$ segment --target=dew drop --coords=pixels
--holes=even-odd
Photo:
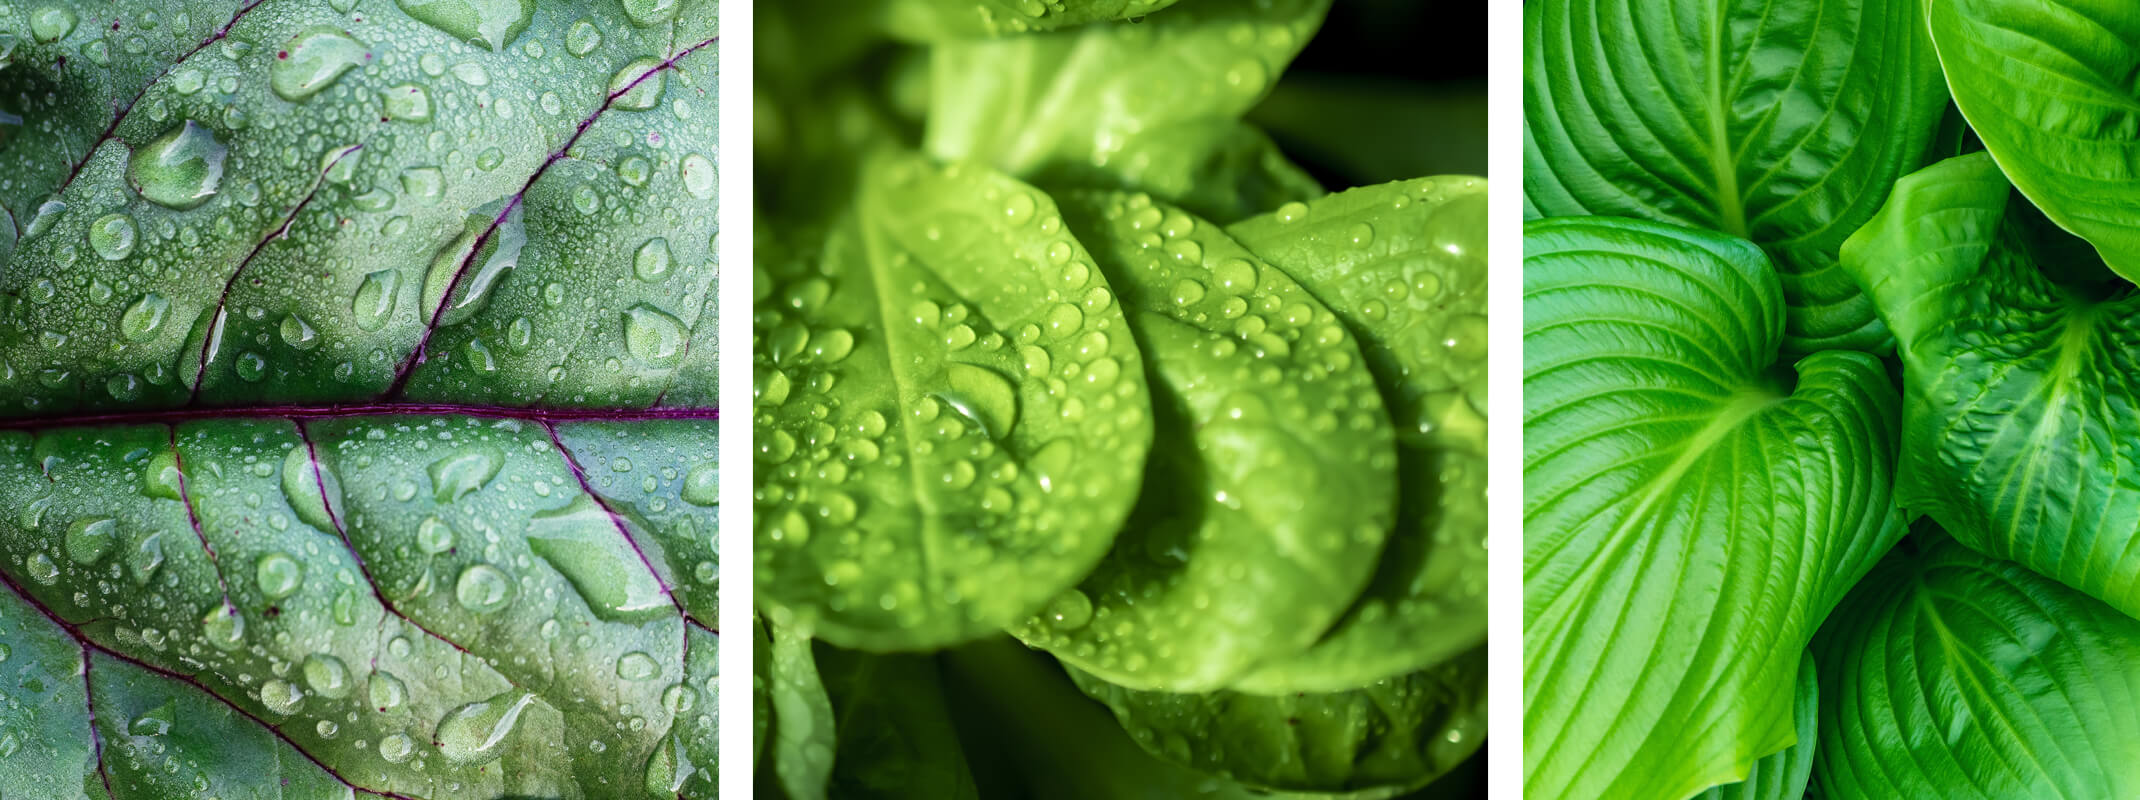
[[[693,467],[686,475],[682,484],[681,497],[686,503],[703,507],[714,507],[718,501],[716,494],[718,474],[717,464],[709,461]]]
[[[339,699],[347,696],[354,688],[344,663],[335,656],[323,652],[307,656],[302,665],[301,670],[307,686],[315,693],[328,698]]]
[[[294,34],[270,64],[270,88],[282,99],[292,102],[303,102],[326,88],[350,70],[363,64],[369,57],[364,45],[332,26],[314,26]]]
[[[64,6],[43,6],[32,11],[30,15],[30,27],[33,38],[42,43],[51,43],[70,35],[78,23],[78,17],[72,9]]]
[[[711,160],[702,155],[694,153],[685,157],[681,163],[681,177],[687,191],[701,199],[711,199],[714,191],[715,177],[715,167]]]
[[[637,251],[634,258],[634,273],[640,280],[648,282],[658,282],[666,277],[671,267],[672,259],[672,252],[665,238],[658,237],[647,240]]]
[[[612,96],[611,107],[622,110],[637,111],[648,110],[658,105],[666,80],[666,72],[661,70],[662,59],[647,57],[631,62],[614,74],[609,85],[609,92]]]
[[[400,707],[408,697],[405,684],[395,676],[387,672],[379,671],[373,673],[368,683],[368,697],[371,707],[383,712]]]
[[[687,338],[686,329],[680,320],[649,304],[640,303],[624,311],[624,337],[627,350],[635,359],[658,368],[674,367],[681,359]]]
[[[574,23],[567,31],[566,50],[575,57],[585,57],[602,43],[602,33],[589,19],[583,18]]]
[[[445,456],[433,462],[427,470],[434,487],[433,498],[441,504],[453,502],[487,485],[498,473],[504,462],[503,453],[491,445],[476,445],[460,452]]]
[[[394,733],[383,738],[378,745],[378,751],[381,758],[389,763],[398,764],[405,762],[412,756],[415,750],[415,745],[413,739],[404,733]]]
[[[126,214],[114,213],[96,220],[89,228],[88,239],[91,248],[105,261],[120,261],[130,256],[134,251],[138,232],[134,220]]]
[[[500,757],[504,741],[511,733],[523,711],[534,699],[534,695],[524,692],[508,692],[483,701],[467,704],[447,714],[437,726],[436,739],[441,754],[451,763],[464,767],[487,763]]]
[[[111,548],[116,540],[117,523],[110,517],[96,517],[76,520],[69,527],[63,537],[64,548],[69,558],[77,564],[88,565],[100,560]]]
[[[397,5],[412,17],[464,42],[485,47],[494,52],[505,50],[527,27],[536,6],[535,0],[396,0]]]
[[[382,107],[387,116],[393,119],[414,122],[426,121],[432,118],[433,104],[427,89],[420,85],[412,84],[401,84],[385,90],[382,94]]]
[[[304,691],[288,681],[280,679],[271,679],[261,685],[258,696],[261,703],[270,711],[278,715],[287,716],[294,714],[301,709],[305,699]]]
[[[620,657],[615,667],[618,677],[632,681],[642,681],[657,677],[660,671],[658,664],[646,652],[634,651]]]
[[[256,564],[255,577],[261,592],[271,601],[280,600],[292,594],[303,584],[303,568],[287,554],[276,552],[261,557]]]
[[[200,206],[216,193],[223,176],[227,150],[208,129],[189,119],[180,126],[172,129],[141,147],[130,159],[129,181],[136,191],[151,202],[176,210],[187,210]]]
[[[516,591],[513,581],[500,570],[487,564],[478,564],[464,569],[456,583],[455,592],[456,598],[463,607],[474,613],[485,614],[500,610],[510,603]]]
[[[352,300],[352,314],[358,327],[366,331],[376,331],[384,327],[391,316],[398,300],[399,273],[393,270],[380,270],[368,274],[361,283]]]

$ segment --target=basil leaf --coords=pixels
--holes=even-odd
[[[1745,240],[1661,223],[1568,217],[1525,225],[1524,624],[1525,792],[1536,797],[1688,796],[1711,785],[1744,780],[1753,762],[1792,744],[1791,705],[1800,652],[1843,593],[1904,531],[1890,497],[1898,409],[1884,369],[1870,354],[1828,350],[1791,363],[1777,361],[1785,310],[1778,280],[1761,251]]]

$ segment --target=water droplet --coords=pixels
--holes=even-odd
[[[383,671],[373,672],[369,681],[368,692],[370,706],[382,712],[397,708],[403,704],[407,697],[407,691],[404,683],[392,674]]]
[[[681,487],[681,497],[685,502],[702,507],[712,507],[717,504],[716,487],[718,475],[717,465],[711,461],[694,466],[686,475]]]
[[[583,18],[574,23],[567,32],[566,48],[569,53],[576,57],[584,57],[600,45],[602,38],[600,30],[589,19]]]
[[[437,726],[436,740],[441,754],[450,762],[459,766],[473,766],[497,759],[502,753],[502,745],[512,731],[524,709],[534,700],[534,695],[524,692],[508,692],[483,701],[465,705],[449,713]]]
[[[687,191],[701,199],[712,199],[716,179],[715,167],[712,161],[703,155],[693,153],[683,158],[680,168],[681,177]]]
[[[624,337],[627,350],[637,360],[658,368],[673,367],[680,361],[688,338],[684,324],[680,320],[649,304],[643,303],[634,306],[624,312]]]
[[[523,208],[516,205],[507,207],[508,198],[501,198],[479,208],[466,219],[462,233],[446,244],[435,254],[424,279],[423,296],[426,308],[446,307],[437,317],[440,327],[456,325],[471,319],[485,307],[491,294],[508,272],[516,267],[527,242]],[[450,304],[446,303],[448,290],[459,293]]]
[[[396,0],[397,4],[412,17],[436,28],[461,41],[485,47],[495,52],[501,51],[513,42],[527,27],[536,5],[535,0]]]
[[[963,363],[950,363],[946,369],[948,389],[938,395],[950,406],[979,425],[985,435],[995,438],[1006,436],[1017,419],[1017,400],[1015,391],[1007,379],[988,369]]]
[[[454,65],[450,70],[455,78],[468,85],[478,87],[490,85],[490,77],[487,71],[481,64],[469,62]]]
[[[129,180],[135,190],[150,201],[175,210],[186,210],[200,206],[218,191],[228,150],[208,129],[189,119],[182,124],[144,145],[130,159]]]
[[[659,666],[652,657],[643,652],[634,651],[621,656],[617,663],[616,670],[618,677],[632,681],[644,681],[658,676],[660,671]]]
[[[623,4],[627,15],[633,24],[642,27],[650,27],[674,21],[681,6],[681,0],[624,0]]]
[[[72,9],[64,6],[43,6],[32,11],[30,15],[30,26],[32,35],[35,40],[42,43],[51,43],[70,35],[78,23],[78,17]]]
[[[242,644],[245,630],[244,619],[236,609],[225,603],[215,607],[205,614],[202,620],[204,635],[209,643],[219,649],[228,651],[235,649]]]
[[[104,216],[91,224],[88,234],[88,241],[94,251],[106,261],[121,261],[132,255],[137,239],[137,229],[132,217],[122,213],[115,213]]]
[[[109,551],[116,540],[117,523],[110,517],[96,517],[76,520],[69,527],[63,537],[63,544],[69,558],[76,563],[86,565],[95,563]]]
[[[339,699],[347,696],[354,688],[344,663],[332,654],[318,653],[306,657],[301,669],[307,686],[315,693],[328,698]]]
[[[433,104],[427,89],[420,85],[412,84],[403,84],[386,89],[382,94],[382,107],[387,116],[397,120],[419,122],[431,119],[433,112]]]
[[[59,569],[56,563],[46,554],[40,552],[31,554],[26,561],[26,569],[35,580],[41,584],[50,585],[55,581],[59,574]]]
[[[516,591],[513,581],[502,571],[487,564],[476,564],[462,571],[455,588],[456,598],[463,607],[474,613],[481,614],[494,612],[503,608],[511,602]]]
[[[169,301],[152,291],[140,297],[123,312],[120,321],[120,333],[127,341],[140,342],[153,338],[168,316],[170,309]]]
[[[646,241],[636,252],[634,260],[634,272],[639,279],[648,282],[658,282],[665,278],[671,268],[672,252],[665,238],[656,237]]]
[[[315,26],[294,34],[270,64],[270,87],[279,97],[291,102],[302,102],[326,88],[348,71],[363,64],[369,57],[364,45],[335,28],[327,26]]]
[[[248,382],[259,382],[265,375],[267,364],[265,358],[258,353],[247,351],[239,354],[234,364],[234,371],[239,378]],[[218,348],[211,345],[210,352],[215,352]]]
[[[415,744],[412,738],[402,733],[394,733],[383,738],[378,745],[378,751],[381,758],[389,763],[399,764],[408,760],[414,752]]]
[[[301,317],[293,313],[284,317],[279,326],[279,332],[283,341],[292,348],[300,350],[308,350],[317,345],[317,331]]]
[[[127,558],[128,571],[137,585],[145,585],[164,561],[165,557],[161,544],[162,533],[152,533],[143,538]]]
[[[285,455],[282,467],[281,487],[289,504],[300,520],[319,531],[332,533],[338,531],[339,527],[328,505],[330,499],[339,505],[341,497],[339,482],[324,463],[314,465],[311,447],[294,447]]]
[[[256,564],[255,577],[261,592],[271,601],[280,600],[295,592],[303,583],[303,568],[293,559],[284,553],[276,552],[261,557]]]
[[[1090,622],[1094,609],[1089,596],[1077,589],[1073,588],[1063,592],[1051,601],[1043,616],[1056,628],[1062,630],[1072,630],[1081,628]]]
[[[399,273],[392,270],[381,270],[368,274],[360,285],[352,300],[352,313],[359,328],[366,331],[376,331],[383,327],[390,318],[398,299]]]
[[[460,452],[445,456],[433,462],[427,470],[434,487],[433,497],[441,504],[454,502],[462,497],[483,487],[496,476],[504,461],[503,453],[491,445],[474,445]]]
[[[175,723],[176,711],[175,699],[167,699],[164,703],[134,719],[129,725],[129,733],[136,736],[158,736],[167,734]]]
[[[661,71],[662,59],[647,57],[632,62],[614,74],[609,85],[609,91],[612,96],[611,107],[622,110],[641,111],[653,108],[658,104],[666,81],[665,71]]]
[[[260,701],[270,712],[283,716],[289,716],[301,709],[305,699],[304,691],[288,681],[280,679],[270,679],[261,685],[259,692]]]
[[[627,157],[618,165],[617,170],[619,177],[628,185],[635,187],[643,186],[652,175],[652,163],[645,158],[637,155]]]

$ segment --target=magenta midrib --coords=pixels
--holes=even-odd
[[[674,407],[623,409],[580,408],[533,408],[470,404],[396,402],[312,405],[278,405],[219,408],[188,407],[171,409],[71,414],[0,420],[0,429],[36,429],[103,425],[162,424],[221,419],[326,419],[373,416],[459,416],[521,420],[545,424],[564,422],[624,422],[670,420],[719,420],[718,408]]]

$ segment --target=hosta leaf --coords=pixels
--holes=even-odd
[[[2128,379],[2140,349],[2140,297],[2106,271],[2093,253],[2017,199],[1989,153],[1979,153],[1942,162],[1903,179],[1885,209],[1844,248],[1844,262],[1863,282],[1900,342],[1906,403],[1897,499],[1904,507],[1935,519],[1961,543],[1990,555],[2019,562],[2130,613],[2140,613],[2140,560],[2129,552],[2140,536],[2140,491],[2119,468],[2140,458],[2130,410],[2140,395]]]
[[[774,621],[797,626],[837,645],[869,650],[926,649],[979,637],[1025,618],[1083,577],[1106,551],[1137,495],[1153,429],[1143,363],[1113,291],[1045,194],[980,165],[938,166],[916,155],[881,159],[865,177],[851,214],[819,239],[816,253],[769,260],[755,296],[756,595]]]
[[[1254,130],[1240,126],[1239,118],[1267,94],[1273,82],[1320,26],[1330,0],[1196,0],[1157,13],[1138,23],[1096,24],[1054,33],[944,43],[930,49],[932,86],[923,148],[942,159],[983,161],[1027,180],[1077,181],[1080,185],[1143,191],[1229,220],[1257,210],[1232,197],[1252,199],[1278,192],[1312,196],[1312,185]],[[1219,171],[1228,162],[1252,162],[1255,172]]]
[[[34,718],[52,734],[39,761],[0,759],[0,793],[43,796],[196,796],[711,797],[715,780],[714,487],[714,4],[697,1],[537,7],[532,3],[165,2],[0,6],[0,39],[14,43],[0,85],[1,177],[0,317],[0,504],[0,576],[11,591],[0,635],[48,642],[0,668],[69,676],[83,696],[56,695]]]
[[[1953,543],[1933,526],[1922,526],[1851,593],[1814,644],[1821,671],[1820,741],[1814,775],[1819,793],[1827,797],[1935,797],[1964,799],[2034,797],[2121,797],[2140,792],[2140,770],[2125,744],[2140,735],[2140,722],[2126,712],[2140,695],[2140,621],[2015,563],[1989,558]]]
[[[1354,336],[1397,427],[1398,519],[1368,587],[1323,638],[1308,652],[1264,664],[1232,683],[1237,690],[1270,694],[1341,691],[1429,667],[1485,642],[1486,342],[1486,181],[1453,175],[1357,188],[1302,205],[1288,206],[1229,227],[1227,233],[1290,276],[1331,309]]]
[[[1073,668],[1069,673],[1082,691],[1108,705],[1132,738],[1154,755],[1260,789],[1307,792],[1356,792],[1417,789],[1445,773],[1471,755],[1484,740],[1486,650],[1479,648],[1431,669],[1379,681],[1344,692],[1264,696],[1225,691],[1195,694],[1137,691],[1110,684]]]
[[[2140,139],[2133,131],[2140,122],[2140,92],[2131,81],[2140,62],[2140,17],[2121,4],[2096,2],[2056,4],[2009,0],[1936,0],[1926,4],[1932,41],[1957,105],[2015,186],[2059,225],[2092,243],[2105,263],[2127,279],[2140,283],[2140,233],[2133,221],[2140,213],[2140,193],[2133,188],[2140,175]]]
[[[1260,662],[1293,656],[1313,645],[1360,593],[1391,530],[1397,467],[1389,417],[1355,341],[1329,307],[1212,224],[1140,194],[1078,194],[1064,197],[1063,214],[1129,312],[1128,323],[1149,372],[1156,436],[1140,499],[1105,561],[1037,617],[1012,629],[1022,639],[1108,681],[1139,689],[1188,692],[1216,690]]]
[[[1822,352],[1793,363],[1777,361],[1784,309],[1776,275],[1759,249],[1744,240],[1666,224],[1620,219],[1567,218],[1527,223],[1525,260],[1524,611],[1525,792],[1545,798],[1685,797],[1710,786],[1745,779],[1753,762],[1792,744],[1792,692],[1804,644],[1844,592],[1903,532],[1890,498],[1897,408],[1885,369],[1869,354]]]
[[[1679,223],[1751,239],[1769,252],[1781,276],[1787,308],[1784,352],[1801,354],[1829,348],[1875,349],[1887,340],[1869,303],[1836,265],[1836,248],[1879,207],[1892,181],[1917,166],[1947,98],[1925,32],[1920,0],[1730,0],[1614,0],[1602,3],[1557,0],[1525,6],[1525,200],[1527,216],[1615,215]]]
[[[1802,657],[1793,698],[1793,728],[1795,737],[1793,745],[1756,761],[1743,781],[1713,787],[1695,796],[1694,800],[1801,800],[1806,797],[1818,742],[1819,686],[1815,661],[1809,652]]]

